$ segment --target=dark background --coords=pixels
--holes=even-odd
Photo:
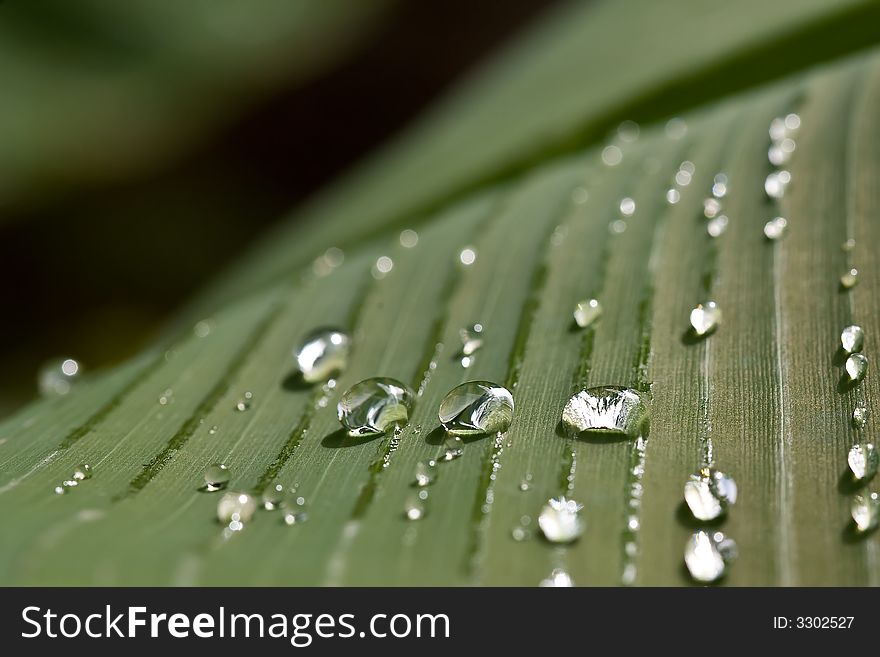
[[[0,329],[0,418],[36,396],[35,377],[41,363],[55,356],[72,356],[92,370],[118,362],[141,348],[176,308],[238,255],[262,230],[282,219],[289,209],[389,138],[437,96],[555,0],[422,0],[394,2],[356,47],[326,73],[302,86],[275,89],[267,99],[252,107],[204,143],[148,174],[47,192],[0,209],[0,274],[5,281]],[[66,33],[62,26],[52,38],[77,37]],[[308,130],[290,130],[292,125],[308,125]]]

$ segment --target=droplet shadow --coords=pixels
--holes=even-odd
[[[282,382],[282,389],[291,392],[295,392],[308,390],[314,387],[316,384],[305,381],[301,372],[297,370],[290,373]]]
[[[858,480],[848,468],[843,471],[838,481],[838,489],[839,493],[849,495],[855,493],[866,485],[867,481],[863,480]]]
[[[712,335],[716,331],[714,329],[700,336],[692,326],[682,333],[681,338],[682,343],[687,346],[692,346],[700,343]]]
[[[844,365],[847,358],[848,358],[849,354],[844,350],[842,346],[838,346],[832,358],[832,362],[834,366],[840,367]]]
[[[361,436],[350,436],[346,430],[341,428],[325,436],[321,441],[321,445],[326,448],[335,449],[357,447],[370,443],[387,435],[387,433]]]
[[[430,445],[435,446],[442,446],[448,435],[442,424],[441,426],[436,427],[425,436],[425,442]],[[458,436],[462,441],[466,445],[476,442],[483,441],[493,434],[477,434],[479,435]]]
[[[675,516],[678,523],[684,527],[692,530],[707,529],[716,529],[722,526],[726,518],[726,513],[713,520],[709,521],[700,520],[694,517],[685,501],[681,501],[676,509]]]
[[[859,380],[851,380],[845,371],[841,376],[839,380],[837,388],[839,393],[844,394],[852,390],[858,386]]]
[[[871,529],[863,532],[858,529],[855,521],[850,520],[843,528],[841,532],[841,538],[844,543],[849,544],[856,544],[865,540],[877,531],[877,526]]]
[[[697,588],[703,588],[708,587],[710,588],[722,585],[727,577],[726,573],[716,580],[712,582],[699,582],[694,580],[687,568],[686,564],[682,563],[680,567],[680,573],[684,580],[686,586]]]
[[[621,432],[600,430],[575,433],[567,430],[561,419],[555,427],[555,434],[561,438],[574,439],[591,444],[598,444],[602,445],[628,441],[633,441],[639,436],[647,439],[650,434],[650,422],[645,418],[635,435],[626,434]]]

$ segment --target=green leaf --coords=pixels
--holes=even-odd
[[[842,477],[854,433],[848,419],[857,401],[876,411],[877,379],[870,374],[858,389],[841,388],[834,353],[841,327],[854,322],[865,328],[868,359],[878,347],[877,242],[880,59],[871,49],[826,64],[817,60],[868,44],[862,23],[877,10],[866,3],[689,3],[611,3],[566,9],[521,42],[395,145],[304,211],[310,223],[290,226],[194,305],[173,339],[60,399],[41,402],[0,425],[0,493],[5,529],[0,535],[0,581],[6,584],[535,585],[554,568],[565,568],[579,585],[684,584],[682,553],[692,527],[681,512],[682,485],[711,449],[716,465],[736,479],[741,494],[722,527],[740,546],[726,583],[737,585],[801,584],[876,585],[878,534],[858,540],[847,530],[849,498]],[[403,518],[417,465],[443,453],[436,409],[449,388],[470,379],[488,379],[510,387],[517,403],[513,426],[502,438],[469,440],[462,457],[439,465],[421,521]],[[577,385],[636,386],[650,397],[652,426],[644,442],[568,439],[557,430],[562,407]],[[341,433],[334,407],[343,389],[368,376],[394,376],[421,391],[413,417],[400,436],[355,441]],[[199,492],[203,468],[219,460],[230,466],[233,489],[253,490],[277,480],[305,497],[309,520],[288,528],[276,512],[262,512],[240,533],[225,539],[216,518],[217,494]],[[355,335],[351,363],[331,392],[291,384],[291,347],[315,326],[346,326]],[[790,111],[801,116],[790,189],[779,203],[765,198],[769,123]],[[546,499],[565,492],[584,504],[586,533],[563,550],[538,538],[535,519]],[[643,122],[639,141],[623,145],[623,163],[606,167],[596,139],[625,112]],[[723,201],[730,227],[717,240],[708,236],[701,206],[718,171],[729,175],[730,191]],[[718,332],[696,343],[686,336],[690,308],[712,297],[725,313]],[[460,327],[482,322],[486,341],[469,370],[456,359]],[[574,330],[571,313],[578,299],[599,297],[605,313],[590,329]],[[677,204],[667,204],[666,191],[684,159],[697,169]],[[93,465],[94,477],[63,496],[52,491],[82,461]],[[344,248],[346,261],[326,276],[311,262],[332,244]],[[789,232],[780,242],[767,242],[761,228],[777,213],[789,218]],[[683,139],[668,138],[663,125],[673,111],[683,115],[689,129]],[[636,201],[623,233],[609,230],[624,196]],[[862,281],[848,293],[840,291],[837,278],[856,262]],[[814,53],[786,52],[818,35],[831,41]],[[656,51],[634,40],[641,25],[655,26]],[[395,265],[385,278],[370,276],[378,256],[390,256]],[[397,238],[402,226],[418,230],[418,245],[406,249]],[[720,71],[734,75],[705,94],[697,87]],[[200,338],[188,326],[210,313],[211,332]],[[533,538],[516,542],[510,532],[525,523]],[[245,391],[254,394],[250,411],[234,410]],[[470,267],[458,259],[465,246],[478,254]],[[836,33],[843,22],[855,37],[845,45]],[[838,248],[850,236],[857,240],[851,253]]]

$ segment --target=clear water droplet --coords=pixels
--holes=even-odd
[[[252,519],[257,509],[257,504],[253,497],[246,493],[238,491],[231,491],[223,494],[218,502],[217,509],[217,516],[221,523],[228,525],[235,523],[245,524]]]
[[[565,571],[561,569],[554,569],[549,576],[541,581],[539,585],[541,587],[564,587],[566,588],[574,586],[574,582],[570,575]]]
[[[72,474],[73,479],[80,481],[83,481],[92,478],[92,469],[90,465],[84,463],[77,466],[74,470]]]
[[[538,525],[547,540],[554,543],[568,543],[574,541],[582,535],[584,527],[579,513],[583,507],[574,500],[562,496],[558,498],[551,498],[542,509],[538,519]]]
[[[453,435],[448,435],[444,441],[444,450],[443,461],[451,461],[458,458],[464,454],[464,442],[459,436]]]
[[[373,267],[372,272],[373,277],[377,279],[381,279],[388,275],[393,269],[394,263],[391,257],[382,255],[377,259]]]
[[[666,193],[666,200],[668,204],[672,205],[677,204],[680,200],[681,196],[678,190],[674,188],[669,188]]]
[[[624,197],[619,204],[619,210],[620,214],[624,217],[631,217],[634,213],[636,208],[636,204],[633,198],[628,197]]]
[[[714,177],[712,191],[713,196],[719,199],[725,197],[728,191],[728,187],[729,181],[727,175],[723,173],[719,173]]]
[[[417,231],[410,229],[405,229],[400,233],[399,238],[400,244],[405,248],[414,248],[418,243],[419,237]]]
[[[855,524],[857,531],[861,533],[867,533],[877,528],[880,523],[880,495],[876,492],[862,493],[854,495],[851,505],[851,515]]]
[[[648,414],[647,407],[641,395],[635,389],[613,386],[601,386],[582,390],[571,397],[563,409],[562,422],[568,432],[575,435],[587,432],[593,432],[636,436],[641,430]]]
[[[841,346],[845,353],[850,354],[862,351],[864,340],[864,332],[860,326],[856,325],[851,325],[844,328],[841,333],[840,338]]]
[[[231,477],[231,473],[225,464],[219,463],[215,463],[207,467],[203,475],[206,490],[213,492],[223,489],[228,483]]]
[[[340,373],[346,368],[351,347],[351,337],[345,332],[339,329],[323,327],[312,331],[303,339],[294,352],[298,370],[305,382],[312,383],[325,381]]]
[[[684,499],[693,516],[698,520],[705,521],[712,521],[722,516],[730,505],[735,503],[737,496],[737,488],[734,480],[722,472],[709,468],[703,468],[698,472],[692,475],[686,483],[684,489]]]
[[[274,510],[280,507],[285,498],[284,488],[281,484],[275,483],[267,486],[262,493],[262,502],[264,510]]]
[[[473,265],[477,258],[476,250],[472,247],[465,247],[459,254],[459,260],[463,266],[469,266]]]
[[[769,240],[774,241],[782,238],[787,228],[787,220],[783,217],[776,217],[765,224],[763,230],[765,237]]]
[[[38,376],[38,388],[41,394],[47,397],[67,395],[73,386],[81,379],[82,367],[79,362],[71,358],[63,358],[46,363],[40,370]]]
[[[486,381],[472,381],[460,385],[450,391],[442,401],[439,408],[439,420],[449,434],[456,435],[480,435],[501,433],[507,430],[513,418],[514,402],[511,392],[500,385]]]
[[[339,421],[351,436],[366,436],[383,434],[393,427],[407,424],[414,402],[414,392],[402,382],[389,378],[370,378],[355,384],[344,393],[337,407]]]
[[[847,460],[851,472],[855,480],[859,482],[866,482],[873,478],[876,474],[880,463],[880,454],[872,443],[860,443],[854,445],[849,451]]]
[[[707,302],[699,304],[691,311],[690,318],[690,323],[696,336],[704,336],[709,334],[717,328],[721,320],[722,315],[720,307],[713,301],[707,301]]]
[[[415,484],[419,487],[425,487],[430,485],[434,481],[435,471],[433,466],[420,461],[416,466],[415,471]]]
[[[701,530],[694,533],[689,539],[685,548],[684,561],[691,576],[696,582],[707,583],[715,582],[723,577],[729,565],[736,558],[736,545],[733,540],[728,538],[721,532],[709,532]]]
[[[707,231],[710,236],[714,238],[718,237],[724,233],[728,227],[729,221],[727,215],[721,214],[711,219],[707,224]]]
[[[602,307],[600,303],[597,299],[588,299],[577,303],[573,314],[576,323],[579,327],[584,328],[588,327],[602,315]]]
[[[852,417],[852,423],[855,429],[863,429],[867,424],[869,417],[869,412],[866,406],[858,406],[853,410]]]
[[[850,289],[857,285],[859,281],[859,273],[856,268],[852,268],[842,275],[840,279],[840,285],[845,289]]]
[[[867,371],[868,361],[866,357],[860,353],[849,355],[845,363],[844,367],[847,376],[851,382],[857,382],[863,379]]]
[[[404,509],[405,517],[409,520],[413,521],[422,519],[425,514],[425,506],[421,497],[417,495],[411,495],[406,500]]]
[[[704,206],[703,211],[705,217],[710,219],[715,217],[722,211],[722,204],[716,197],[709,197],[704,199],[703,206]]]
[[[611,144],[602,149],[601,158],[604,164],[610,166],[616,166],[623,160],[623,153],[619,146]]]

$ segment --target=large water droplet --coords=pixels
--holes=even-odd
[[[851,325],[844,328],[840,335],[840,339],[842,348],[848,355],[862,350],[864,341],[864,333],[861,327],[856,325]]]
[[[787,228],[787,220],[783,217],[776,217],[766,223],[763,230],[765,237],[769,240],[774,241],[782,238]]]
[[[574,587],[574,582],[570,575],[565,571],[561,569],[554,569],[549,576],[541,581],[539,585],[541,587]]]
[[[696,336],[704,336],[714,331],[718,326],[721,320],[722,315],[721,310],[715,301],[707,301],[696,306],[690,313],[690,322]]]
[[[83,481],[92,478],[92,469],[90,465],[86,464],[80,464],[73,471],[72,475],[74,480]]]
[[[217,516],[221,523],[229,525],[229,528],[235,530],[241,529],[242,525],[250,521],[253,517],[257,509],[257,503],[251,495],[243,492],[230,492],[225,493],[220,499],[217,508]]]
[[[709,468],[704,468],[692,475],[685,485],[684,490],[684,496],[686,504],[695,518],[702,521],[712,521],[723,515],[729,506],[735,503],[737,496],[737,488],[734,480],[722,472]]]
[[[402,382],[389,378],[370,378],[355,384],[344,393],[337,406],[339,420],[351,436],[365,436],[383,434],[394,426],[401,426],[407,423],[414,401],[414,392]]]
[[[855,524],[856,529],[861,533],[866,533],[876,529],[880,522],[880,495],[876,492],[857,494],[853,497],[851,505],[851,515]]]
[[[308,334],[297,348],[294,353],[298,368],[304,381],[311,383],[326,381],[346,369],[351,346],[351,338],[346,332],[335,328],[319,328]]]
[[[578,434],[586,432],[595,432],[636,436],[640,432],[648,414],[647,407],[641,395],[635,389],[613,386],[602,386],[582,390],[570,398],[563,410],[562,417],[563,425],[569,433]]]
[[[65,396],[79,380],[81,376],[82,367],[76,360],[69,358],[53,360],[40,369],[38,376],[38,389],[43,396]]]
[[[721,532],[709,532],[700,530],[694,533],[689,539],[686,545],[684,559],[688,570],[692,578],[697,582],[706,583],[715,582],[724,576],[728,566],[736,556],[736,546],[734,541],[728,538]]]
[[[580,537],[583,532],[583,523],[579,513],[583,507],[575,501],[562,497],[550,499],[542,509],[538,519],[538,524],[542,532],[548,541],[555,543],[569,543]]]
[[[602,307],[600,303],[597,299],[588,299],[577,303],[574,312],[574,317],[575,321],[579,327],[585,328],[589,326],[602,315]]]
[[[231,477],[231,473],[225,464],[219,463],[215,463],[207,467],[203,475],[206,490],[213,492],[220,490],[227,485]]]
[[[857,382],[862,380],[866,374],[868,363],[867,359],[862,353],[857,353],[849,356],[845,362],[844,368],[847,376],[851,382]]]
[[[880,454],[872,443],[860,443],[853,446],[848,453],[848,464],[853,476],[856,481],[863,482],[868,481],[876,475],[880,461]]]
[[[842,288],[846,289],[850,289],[857,285],[859,281],[859,273],[856,268],[852,268],[842,275],[840,279],[840,284]]]
[[[448,433],[455,435],[479,435],[500,433],[506,431],[510,425],[513,417],[514,405],[512,394],[505,388],[497,384],[486,381],[471,381],[458,386],[449,392],[439,406],[439,420]]]

